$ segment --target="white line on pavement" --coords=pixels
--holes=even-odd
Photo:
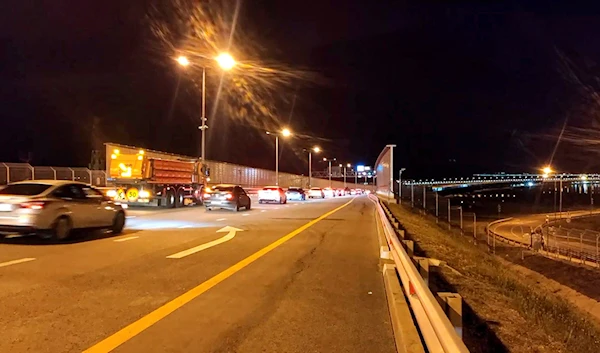
[[[179,259],[193,254],[212,247],[217,245],[228,241],[234,238],[237,232],[243,230],[233,227],[227,226],[217,231],[217,233],[224,232],[229,232],[225,236],[210,242],[188,249],[171,255],[167,256],[167,258],[175,259]]]
[[[218,218],[220,219],[216,219],[216,221],[223,221],[227,219],[225,218]]]
[[[248,213],[244,213],[244,214],[241,215],[243,216],[249,216],[249,214]]]
[[[139,238],[139,236],[130,236],[132,237],[128,237],[114,240],[114,242],[122,242],[135,239]]]
[[[126,218],[128,219],[135,218],[137,217],[135,216],[127,216]]]
[[[16,260],[0,263],[0,267],[4,267],[12,265],[18,264],[35,260],[35,258],[24,258]]]
[[[193,226],[189,225],[185,225],[183,226],[177,227],[181,229],[187,228],[191,228]]]
[[[261,210],[261,212],[266,212],[266,210]]]

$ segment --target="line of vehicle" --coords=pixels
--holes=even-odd
[[[19,259],[6,262],[0,263],[0,268],[18,264],[33,261],[37,259],[35,258],[21,258],[23,259]]]
[[[254,262],[259,259],[317,223],[339,211],[352,203],[354,198],[338,207],[310,221],[242,260],[188,291],[118,331],[112,335],[97,343],[84,351],[83,353],[106,353],[112,351],[158,322],[204,293],[235,274]]]

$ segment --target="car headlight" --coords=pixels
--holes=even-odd
[[[150,197],[150,193],[147,191],[143,190],[139,192],[139,197],[142,198],[148,198]]]
[[[106,191],[106,196],[112,198],[113,198],[117,196],[117,191],[113,189]]]

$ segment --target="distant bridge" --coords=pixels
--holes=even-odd
[[[512,174],[499,173],[497,174],[476,174],[472,177],[450,178],[444,178],[441,180],[432,179],[418,180],[402,180],[402,184],[406,186],[430,186],[435,190],[439,191],[448,188],[470,187],[475,185],[496,184],[519,183],[527,184],[528,183],[553,182],[600,182],[600,174],[584,174],[562,173],[552,174],[548,175],[544,174],[532,174],[528,173]]]

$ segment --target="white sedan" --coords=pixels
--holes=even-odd
[[[0,233],[16,233],[27,234],[34,233],[43,238],[51,237],[60,240],[65,240],[71,235],[73,229],[108,229],[115,234],[121,233],[125,224],[125,212],[121,205],[106,197],[98,190],[85,184],[71,181],[41,180],[27,181],[11,184],[0,190]]]

